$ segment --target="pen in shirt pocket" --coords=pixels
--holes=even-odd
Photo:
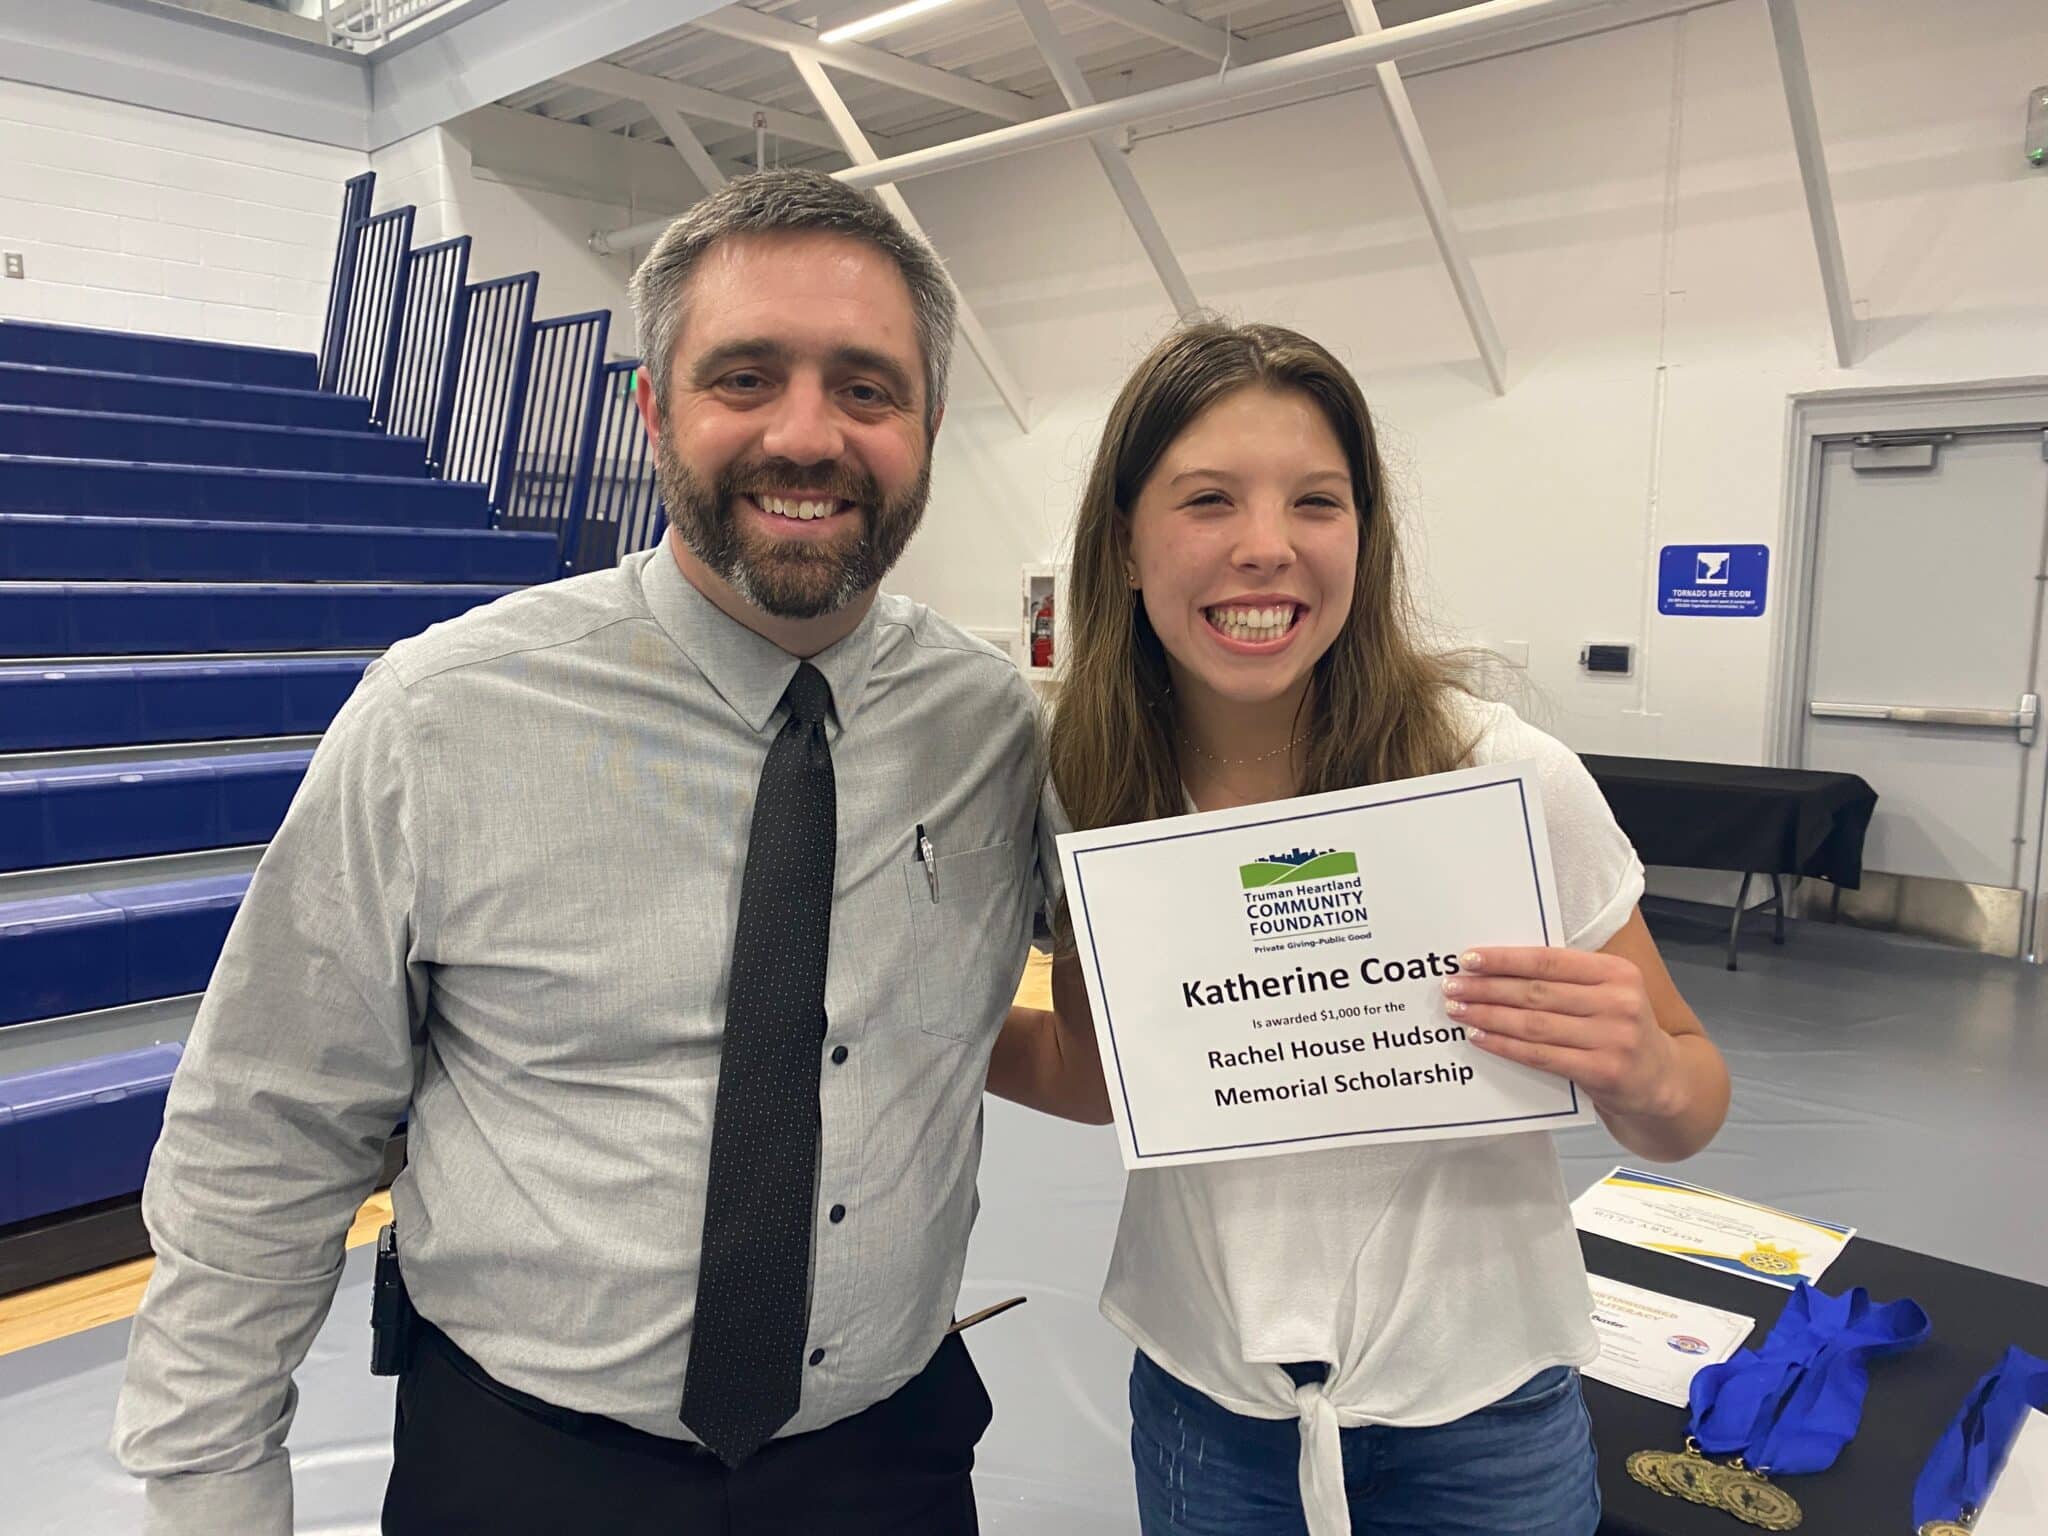
[[[932,901],[936,903],[938,899],[938,883],[935,848],[927,834],[924,824],[918,823],[915,830],[916,855],[923,864]]]

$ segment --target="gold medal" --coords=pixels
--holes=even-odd
[[[1718,1469],[1715,1464],[1707,1460],[1689,1439],[1686,1451],[1641,1450],[1627,1458],[1626,1468],[1633,1479],[1663,1496],[1679,1498],[1696,1504],[1711,1505],[1716,1502],[1705,1492],[1707,1475]]]
[[[1918,1528],[1917,1536],[1972,1536],[1972,1523],[1966,1517],[1958,1520],[1935,1520],[1924,1523]]]
[[[1680,1453],[1646,1449],[1633,1453],[1626,1459],[1625,1467],[1632,1479],[1655,1492],[1665,1496],[1675,1496],[1674,1491],[1663,1479],[1663,1471],[1667,1463],[1680,1459]]]
[[[1665,1479],[1673,1495],[1693,1503],[1712,1507],[1717,1503],[1711,1492],[1714,1474],[1720,1470],[1717,1464],[1706,1459],[1694,1449],[1676,1458],[1665,1471]]]
[[[1689,1437],[1685,1451],[1640,1450],[1628,1456],[1625,1466],[1632,1479],[1659,1494],[1722,1510],[1751,1525],[1773,1531],[1790,1531],[1801,1524],[1804,1515],[1795,1498],[1760,1472],[1745,1467],[1739,1458],[1727,1464],[1711,1461],[1700,1452],[1696,1442]],[[1918,1536],[1968,1536],[1967,1526],[1957,1526],[1952,1529],[1945,1523],[1924,1528]]]
[[[1748,1524],[1767,1530],[1782,1531],[1799,1527],[1804,1515],[1793,1496],[1761,1474],[1742,1466],[1739,1461],[1726,1465],[1711,1464],[1703,1485],[1709,1502]]]

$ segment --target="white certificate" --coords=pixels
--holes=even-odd
[[[2026,1413],[1987,1501],[1973,1529],[1975,1536],[2035,1536],[2048,1527],[2048,1416],[2037,1410]]]
[[[1574,1222],[1578,1229],[1788,1289],[1817,1280],[1850,1239],[1856,1229],[1810,1219],[1640,1170],[1619,1166],[1573,1201]]]
[[[1756,1320],[1597,1276],[1589,1276],[1594,1304],[1592,1319],[1600,1339],[1600,1359],[1583,1369],[1585,1375],[1615,1387],[1679,1407],[1687,1407],[1692,1377],[1703,1367],[1724,1362],[1746,1341]]]
[[[1468,947],[1563,944],[1548,844],[1533,766],[1524,762],[1063,836],[1058,841],[1069,902],[1126,1168],[1204,1162],[1341,1146],[1558,1129],[1592,1119],[1586,1097],[1568,1080],[1497,1059],[1469,1044],[1445,1011],[1442,985]]]

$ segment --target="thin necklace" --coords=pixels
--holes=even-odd
[[[1199,746],[1176,724],[1176,731],[1183,743],[1199,756],[1219,765],[1240,766],[1258,763],[1294,749],[1308,739],[1313,731],[1304,731],[1282,746],[1251,756],[1239,758],[1224,757],[1214,754]]]

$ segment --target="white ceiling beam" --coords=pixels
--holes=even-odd
[[[1013,124],[1041,116],[1043,109],[1034,99],[859,43],[823,45],[814,29],[738,5],[698,19],[694,24],[703,31],[783,50],[794,57],[817,56],[827,60],[836,68]]]
[[[1375,65],[1378,90],[1406,167],[1495,394],[1506,393],[1505,351],[1456,223],[1398,67],[1391,59]],[[1375,0],[1344,0],[1354,32],[1364,37],[1382,31]]]
[[[733,89],[728,75],[757,65],[762,56],[759,43],[713,35],[693,26],[679,28],[615,61],[630,67],[702,83],[706,71],[716,72],[720,88]],[[826,6],[809,0],[801,9],[809,25],[821,32],[874,10],[877,0],[850,0]],[[786,20],[793,14],[785,8],[774,13]]]
[[[530,111],[549,97],[560,92],[558,83],[550,79],[509,95],[496,104],[511,110]]]
[[[650,111],[645,104],[636,99],[614,100],[608,105],[583,115],[584,125],[603,132],[629,131],[633,125],[647,120]]]
[[[1533,21],[1608,9],[1621,0],[1482,0],[1479,4],[1397,26],[1369,37],[1353,37],[1279,57],[1028,122],[1013,124],[839,173],[852,186],[874,186],[962,168],[1145,121],[1257,97],[1270,97],[1371,70],[1375,66],[1442,43],[1474,41],[1520,29]]]
[[[1109,134],[1092,136],[1090,147],[1177,312],[1186,320],[1201,308],[1191,286],[1124,153]],[[1043,0],[1012,0],[1070,108],[1092,105],[1093,94]]]
[[[1816,248],[1836,358],[1842,368],[1855,366],[1857,325],[1852,306],[1845,261],[1801,33],[1793,0],[1767,0],[1800,170]]]
[[[664,104],[648,103],[648,109],[707,195],[725,185],[727,179],[680,113]]]
[[[713,9],[721,0],[580,0],[571,6],[559,0],[498,0],[494,5],[463,7],[446,29],[415,46],[402,38],[371,56],[370,148],[380,148],[582,64],[599,61],[693,20],[699,13]]]
[[[1231,55],[1232,37],[1227,30],[1196,19],[1153,0],[1073,0],[1085,9],[1120,23],[1144,35],[1220,64]]]
[[[617,99],[612,93],[573,85],[558,80],[552,82],[543,95],[529,104],[526,110],[557,121],[572,121],[599,110]]]
[[[705,146],[713,158],[735,167],[739,174],[754,169],[757,147],[756,135],[750,132],[742,134],[721,134],[704,140]],[[842,153],[836,145],[829,150],[814,146],[778,144],[769,148],[766,160],[766,169],[793,163],[801,159],[808,163],[813,153],[835,155]]]
[[[1341,14],[1242,41],[1238,63],[1222,78],[1208,72],[1190,81],[1186,61],[1164,56],[1115,78],[1097,73],[1090,84],[1122,94],[1087,108],[962,138],[934,141],[932,129],[909,130],[880,168],[856,166],[833,174],[858,186],[899,180],[997,160],[1010,154],[1103,131],[1145,124],[1160,132],[1203,125],[1250,103],[1261,109],[1328,96],[1366,85],[1374,62],[1398,57],[1410,78],[1503,58],[1566,41],[1726,4],[1731,0],[1490,0],[1480,5],[1392,27],[1374,38],[1357,38]],[[625,244],[646,231],[630,229],[616,233]]]
[[[876,163],[877,155],[813,52],[792,53],[793,62],[817,101],[821,111],[842,138],[844,151],[857,165]],[[956,286],[958,328],[1021,430],[1029,431],[1027,403],[1021,389],[998,354],[992,339]],[[875,189],[877,196],[906,228],[921,238],[929,239],[899,190],[885,184]]]
[[[655,102],[696,117],[752,130],[756,113],[765,114],[767,131],[782,137],[832,150],[841,146],[829,125],[818,119],[606,63],[592,63],[569,70],[560,77],[565,83],[639,101],[651,107]]]

